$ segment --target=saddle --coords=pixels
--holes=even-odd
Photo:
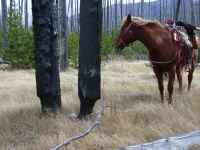
[[[166,27],[169,32],[171,33],[173,40],[176,44],[179,44],[181,41],[181,36],[178,30],[169,26]]]
[[[179,30],[177,28],[167,27],[167,28],[171,34],[174,42],[180,49],[182,49],[181,53],[183,61],[184,65],[185,63],[186,69],[191,67],[192,61],[192,51],[194,46],[189,37],[186,33]],[[195,40],[196,42],[196,39]]]

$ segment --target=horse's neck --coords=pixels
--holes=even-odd
[[[140,41],[150,50],[152,47],[152,42],[155,41],[155,37],[153,36],[152,35],[152,30],[144,29],[146,28],[140,28],[142,29],[138,30],[137,34],[139,34],[137,36],[139,41]]]

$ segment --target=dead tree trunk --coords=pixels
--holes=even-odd
[[[195,25],[195,21],[194,8],[194,4],[193,0],[190,0],[191,10],[191,23]]]
[[[178,0],[177,2],[177,6],[176,11],[175,20],[178,20],[179,16],[180,9],[181,1],[182,0]]]
[[[144,0],[141,0],[141,14],[140,12],[142,18],[143,16],[144,18]]]
[[[24,14],[25,12],[25,30],[28,31],[28,0],[25,0],[25,5],[24,3],[25,10]]]
[[[121,22],[123,19],[123,2],[124,1],[120,0],[120,14]]]
[[[36,79],[37,91],[37,95],[40,99],[41,102],[42,112],[57,112],[60,110],[61,106],[60,82],[59,74],[58,61],[59,56],[57,51],[56,50],[56,46],[57,36],[55,31],[54,14],[54,0],[32,0],[33,25],[34,37],[35,44],[36,66]]]
[[[60,24],[61,22],[60,27],[60,47],[61,51],[60,62],[60,67],[61,71],[66,71],[68,66],[68,61],[67,57],[68,59],[67,44],[67,23],[66,6],[66,0],[59,0],[59,9],[60,13],[59,14]]]
[[[80,100],[80,112],[78,118],[82,118],[91,113],[92,113],[95,103],[100,97],[100,44],[101,39],[102,21],[102,1],[100,0],[99,1],[93,0],[81,0],[80,11],[80,41],[79,62],[78,84],[78,92]]]
[[[8,48],[8,35],[7,20],[7,0],[1,0],[1,4],[2,10],[1,8],[2,12],[2,23],[3,37],[3,48]]]
[[[135,16],[135,0],[132,0],[132,15]]]
[[[114,7],[115,5],[114,9],[115,11],[114,12],[114,16],[115,20],[114,18],[115,24],[115,30],[117,28],[118,24],[118,14],[117,9],[118,11],[117,6],[118,8],[117,1],[118,0],[115,0],[115,2]]]

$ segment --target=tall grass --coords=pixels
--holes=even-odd
[[[194,81],[190,92],[186,92],[186,74],[184,77],[184,91],[182,94],[178,93],[178,87],[177,83],[175,84],[174,105],[170,106],[166,103],[161,105],[156,79],[151,69],[145,66],[143,62],[138,62],[119,60],[111,60],[102,64],[102,95],[106,102],[106,108],[102,120],[102,125],[91,134],[84,139],[73,143],[64,149],[77,150],[112,150],[122,146],[137,144],[154,140],[160,138],[165,137],[200,129],[200,103],[199,99],[200,81],[199,75],[200,71],[198,69],[194,76]],[[1,81],[0,88],[0,99],[1,103],[0,108],[0,149],[5,150],[15,149],[16,150],[46,150],[50,148],[54,145],[63,142],[65,138],[70,137],[84,130],[92,122],[94,114],[89,117],[87,121],[74,121],[69,118],[70,114],[74,112],[78,112],[79,106],[79,101],[77,91],[77,70],[70,68],[68,72],[61,74],[61,82],[63,109],[62,112],[55,117],[43,117],[40,113],[40,104],[39,100],[36,96],[35,85],[35,76],[33,70],[5,71],[0,71],[0,77]],[[94,108],[96,112],[99,108],[99,101]]]

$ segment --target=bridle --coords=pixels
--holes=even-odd
[[[122,45],[124,48],[126,46],[126,42],[123,40],[124,39],[120,37],[119,41]],[[132,23],[129,25],[128,26],[125,30],[124,32],[127,32],[125,33],[130,32],[129,29],[130,31],[130,27],[132,24]],[[132,32],[133,31],[131,31],[131,32]]]

